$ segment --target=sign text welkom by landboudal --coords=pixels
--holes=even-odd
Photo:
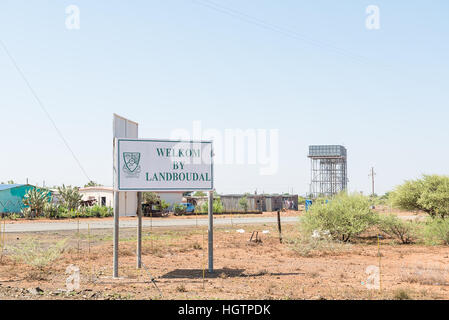
[[[151,190],[155,191],[172,190],[186,191],[191,190],[213,190],[212,142],[208,141],[181,141],[159,140],[135,139],[117,139],[117,183],[118,190]]]

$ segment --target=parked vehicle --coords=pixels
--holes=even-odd
[[[142,206],[143,215],[147,217],[149,216],[154,217],[161,217],[168,216],[169,214],[169,209],[163,209],[162,212],[159,205],[149,205],[144,203]]]

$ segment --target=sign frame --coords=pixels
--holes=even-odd
[[[117,152],[114,156],[117,164],[117,169],[118,173],[116,176],[115,190],[121,192],[126,191],[149,192],[171,191],[175,192],[177,191],[181,192],[196,191],[210,191],[214,190],[213,158],[214,154],[213,149],[213,140],[183,140],[161,139],[149,139],[115,138],[115,143]],[[120,141],[124,141],[160,142],[185,143],[210,144],[211,148],[210,163],[211,181],[210,188],[206,188],[202,187],[198,188],[191,188],[185,187],[181,188],[177,187],[173,188],[152,188],[154,187],[146,188],[120,188],[120,165],[119,167],[120,160]]]

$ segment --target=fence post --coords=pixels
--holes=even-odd
[[[278,224],[279,238],[281,244],[282,242],[282,234],[281,225],[280,212],[278,209],[277,214],[277,220]]]

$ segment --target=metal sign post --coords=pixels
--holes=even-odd
[[[138,222],[137,233],[137,267],[139,270],[142,266],[142,259],[141,255],[142,251],[142,192],[138,192],[137,195],[137,206],[138,204],[137,213]]]
[[[209,272],[213,274],[213,191],[209,191],[208,196],[208,254]]]
[[[118,191],[114,191],[114,220],[113,249],[113,277],[116,278],[118,277],[118,266],[119,244],[119,193]]]
[[[114,201],[114,215],[113,246],[113,277],[117,279],[118,275],[119,242],[119,218],[121,213],[120,210],[120,195],[124,194],[123,202],[124,212],[125,216],[128,213],[127,210],[128,205],[132,204],[133,200],[137,197],[134,193],[126,192],[120,192],[117,188],[118,176],[120,169],[120,167],[117,161],[118,152],[115,138],[138,138],[138,124],[132,121],[117,115],[113,113],[113,179]]]

